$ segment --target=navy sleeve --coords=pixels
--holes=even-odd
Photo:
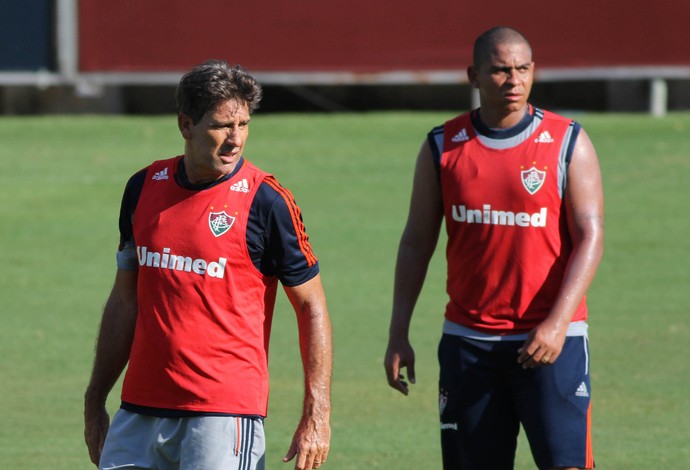
[[[440,179],[440,174],[441,160],[443,149],[444,129],[443,125],[433,128],[427,135],[427,141],[432,153],[432,156],[435,167]]]
[[[138,262],[132,229],[133,215],[140,196],[146,174],[146,170],[142,170],[131,177],[125,188],[121,204],[119,220],[120,239],[116,255],[117,265],[118,269],[127,270],[134,270],[138,269]]]
[[[250,256],[254,264],[263,275],[277,276],[284,286],[297,286],[315,277],[319,272],[318,262],[313,252],[304,227],[300,211],[291,193],[280,185],[274,178],[268,177],[259,187],[251,206],[247,228],[247,243]]]
[[[147,168],[144,168],[132,176],[127,183],[123,196],[121,204],[119,220],[120,240],[120,248],[121,250],[125,243],[133,241],[133,230],[132,225],[134,212],[142,191],[143,186],[147,172]]]

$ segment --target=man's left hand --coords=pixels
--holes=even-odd
[[[541,367],[553,364],[559,356],[564,344],[567,328],[563,329],[553,325],[545,321],[529,333],[528,337],[523,345],[518,351],[518,363],[522,365],[524,369]]]
[[[294,435],[290,448],[282,461],[287,463],[296,457],[295,470],[305,470],[318,469],[327,459],[330,443],[330,426],[327,418],[304,417],[301,421]]]

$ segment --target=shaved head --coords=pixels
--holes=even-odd
[[[473,51],[473,65],[478,68],[486,61],[490,59],[492,53],[498,45],[505,44],[525,44],[529,49],[531,56],[531,46],[525,37],[516,30],[509,27],[499,26],[491,29],[481,34],[475,41]]]

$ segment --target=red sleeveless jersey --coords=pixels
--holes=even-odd
[[[539,125],[506,146],[489,146],[482,142],[475,131],[468,113],[446,122],[443,129],[443,148],[440,165],[440,177],[448,241],[446,254],[448,268],[447,291],[450,298],[445,315],[448,320],[477,330],[500,335],[521,333],[533,329],[548,315],[558,293],[573,246],[567,228],[563,199],[567,170],[565,157],[572,130],[572,121],[545,111]],[[571,321],[585,320],[588,314],[583,298]],[[540,119],[542,111],[537,109]]]
[[[138,259],[138,314],[135,335],[122,392],[123,401],[135,405],[166,409],[253,415],[265,415],[267,410],[268,388],[267,351],[277,283],[276,278],[263,276],[252,263],[246,243],[246,228],[251,203],[261,182],[273,178],[245,161],[237,173],[227,181],[200,191],[187,190],[174,182],[181,156],[173,159],[154,162],[149,168],[139,201],[134,214],[133,229]]]

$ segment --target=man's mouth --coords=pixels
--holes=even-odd
[[[220,160],[225,164],[232,163],[236,160],[238,153],[235,151],[229,151],[227,152],[220,152],[219,155]]]

